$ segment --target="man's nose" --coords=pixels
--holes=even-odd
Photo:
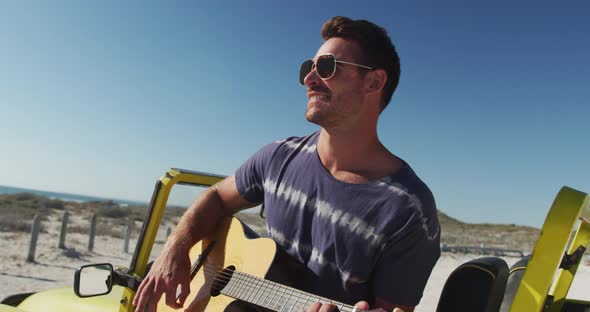
[[[318,75],[316,70],[315,68],[309,72],[305,77],[304,80],[304,84],[309,87],[310,86],[319,84],[321,79]]]

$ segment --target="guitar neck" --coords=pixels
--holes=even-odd
[[[267,280],[245,273],[234,271],[231,278],[225,286],[220,292],[227,296],[266,308],[273,311],[282,312],[298,312],[307,308],[316,302],[335,304],[341,312],[349,312],[353,311],[353,307],[342,303],[333,301],[329,299],[313,295],[300,290]]]

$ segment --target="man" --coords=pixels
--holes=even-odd
[[[179,309],[188,295],[190,262],[188,252],[193,245],[211,231],[220,218],[261,203],[265,203],[269,235],[290,255],[308,268],[312,275],[301,277],[303,290],[338,301],[356,305],[361,309],[376,308],[386,310],[412,311],[419,301],[430,273],[440,254],[439,243],[440,230],[434,200],[428,187],[417,177],[408,164],[391,153],[380,142],[377,135],[377,118],[389,102],[399,80],[399,58],[385,30],[369,21],[335,17],[325,23],[321,31],[324,42],[314,58],[302,63],[299,81],[307,87],[308,101],[305,119],[321,126],[320,131],[305,137],[287,139],[267,145],[256,153],[231,176],[211,188],[188,209],[138,290],[134,305],[153,309],[163,293],[168,305]],[[316,303],[309,306],[309,311],[336,311],[333,305]],[[178,303],[175,297],[179,284],[182,289]]]

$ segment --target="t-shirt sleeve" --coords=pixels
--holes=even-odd
[[[398,236],[388,242],[378,261],[373,274],[373,287],[375,296],[393,304],[412,306],[418,305],[431,272],[440,255],[440,228],[436,214],[430,218],[425,218],[423,209],[414,209],[403,226],[398,232]],[[428,207],[427,211],[437,210],[433,207]]]
[[[253,203],[259,204],[263,202],[264,196],[264,191],[263,186],[268,167],[271,160],[280,144],[276,142],[273,142],[263,147],[254,154],[235,171],[235,178],[238,191],[243,198]]]

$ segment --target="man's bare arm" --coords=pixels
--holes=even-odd
[[[213,230],[220,219],[225,216],[230,216],[242,209],[255,206],[246,200],[239,194],[234,177],[230,176],[209,188],[203,193],[199,199],[195,200],[187,210],[179,222],[167,243],[168,244],[180,244],[185,248],[187,253],[192,246]]]
[[[190,291],[190,270],[191,264],[188,254],[192,246],[213,230],[222,217],[231,215],[241,209],[255,206],[241,197],[237,189],[235,179],[232,175],[206,190],[187,210],[166,243],[162,251],[152,266],[150,271],[143,280],[132,303],[136,306],[136,311],[143,311],[147,303],[150,312],[156,311],[156,306],[161,296],[165,293],[166,304],[175,309],[181,308]],[[182,289],[177,303],[176,294],[179,284]]]

